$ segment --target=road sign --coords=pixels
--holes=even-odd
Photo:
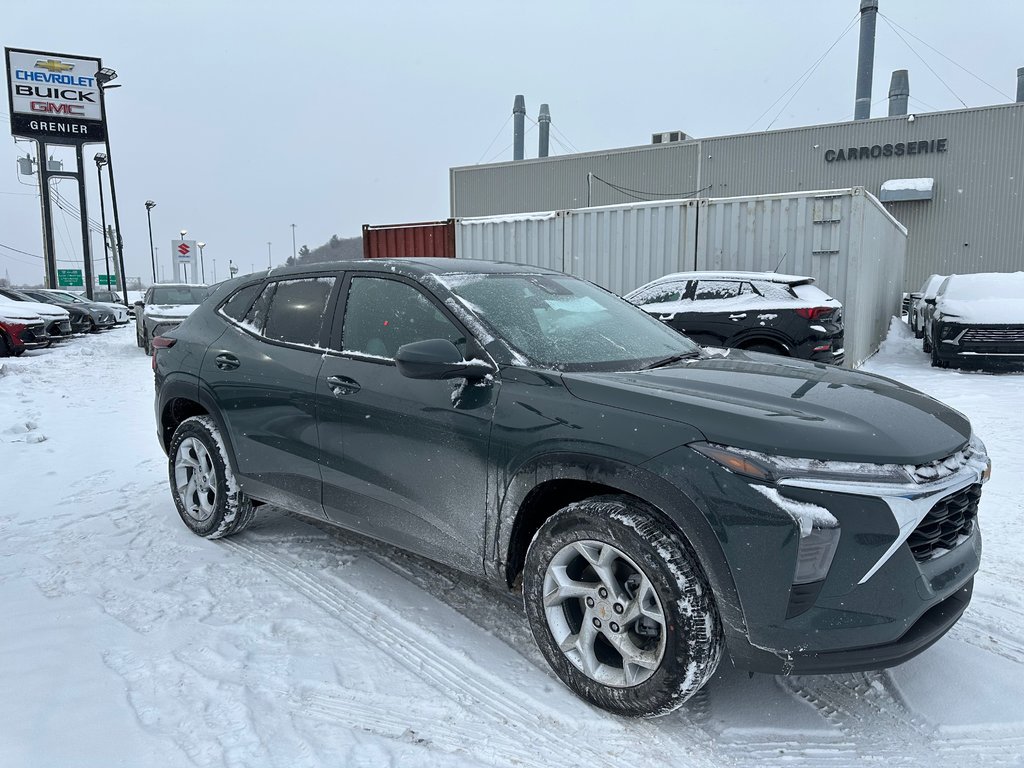
[[[111,275],[101,274],[97,276],[98,284],[102,286],[115,286],[117,282],[116,279],[116,275]]]
[[[82,270],[78,269],[57,270],[58,282],[59,287],[84,287],[83,276]]]

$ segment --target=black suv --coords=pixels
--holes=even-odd
[[[702,345],[746,349],[759,352],[778,354],[840,365],[845,360],[842,304],[813,285],[814,278],[770,273],[724,272],[686,272],[666,275],[627,294],[626,299]]]
[[[874,669],[900,663],[928,647],[953,625],[968,605],[982,547],[975,514],[989,466],[984,447],[961,414],[897,382],[832,366],[745,352],[717,358],[626,302],[590,283],[539,268],[448,259],[364,260],[278,269],[225,282],[178,328],[154,339],[157,433],[168,459],[171,494],[183,522],[198,535],[214,538],[242,531],[261,504],[272,504],[359,532],[521,591],[537,643],[560,679],[590,702],[622,715],[654,715],[675,709],[710,678],[723,652],[739,668],[782,674]]]

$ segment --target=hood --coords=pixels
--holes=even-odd
[[[39,314],[34,312],[29,309],[21,309],[15,304],[0,304],[0,322],[24,323],[41,322],[42,318]]]
[[[22,301],[0,301],[0,313],[6,313],[7,310],[11,310],[25,312],[47,319],[68,319],[69,315],[67,311],[57,306],[40,302]]]
[[[826,365],[731,350],[727,358],[700,359],[650,371],[606,373],[563,373],[563,381],[571,393],[582,400],[686,423],[700,430],[709,441],[779,455],[829,460],[874,463],[920,464],[946,457],[963,446],[970,436],[971,426],[962,414],[915,390],[885,378]]]
[[[936,315],[937,319],[964,324],[1024,325],[1024,297],[1020,298],[1001,298],[961,301],[949,299],[940,300],[936,307]]]
[[[175,318],[185,318],[192,314],[200,305],[151,305],[145,306],[144,313],[148,316],[154,317]]]

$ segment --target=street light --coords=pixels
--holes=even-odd
[[[188,284],[187,269],[187,264],[183,263],[181,264],[182,268],[184,277],[184,282]],[[179,230],[180,234],[180,238],[183,242],[188,232],[186,229]]]
[[[296,224],[290,224],[292,230],[293,252],[293,264],[296,259],[296,237],[295,239],[296,231]]]
[[[123,299],[126,305],[128,304],[126,275],[124,265],[123,244],[119,219],[113,163],[108,128],[104,141],[106,150],[107,166],[109,174],[116,240],[118,272],[122,287]],[[100,95],[101,117],[105,126],[107,126],[105,107],[105,93],[107,89],[121,86],[109,84],[118,77],[116,71],[108,67],[103,67],[96,73],[96,82],[99,87]]]
[[[203,256],[203,250],[206,244],[205,242],[197,242],[200,254],[201,278],[201,282],[205,285],[205,270]]]
[[[97,172],[101,210],[102,235],[104,246],[105,268],[105,272],[107,280],[107,288],[110,289],[110,280],[109,245],[107,239],[107,226],[105,218],[105,208],[101,169],[108,163],[107,155],[103,153],[95,153],[94,160],[97,168]]]
[[[267,242],[268,248],[268,268],[272,268],[271,244],[270,240]]]
[[[145,206],[147,213],[147,218],[149,230],[149,235],[151,250],[151,256],[153,276],[153,282],[156,283],[157,279],[156,260],[153,242],[151,219],[151,211],[156,205],[155,201],[150,200],[145,201]]]

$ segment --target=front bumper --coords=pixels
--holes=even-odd
[[[73,332],[72,325],[70,319],[52,320],[47,325],[46,331],[51,341],[55,341],[62,340],[71,336]]]
[[[988,368],[1018,368],[1024,366],[1024,325],[967,325],[938,323],[933,341],[934,355],[940,362],[958,366]]]
[[[717,535],[734,583],[742,620],[723,622],[728,652],[736,668],[775,674],[830,673],[882,668],[904,662],[933,644],[955,623],[969,602],[973,578],[980,564],[982,536],[972,510],[970,526],[957,530],[950,549],[941,544],[922,549],[920,543],[936,509],[951,507],[951,499],[967,496],[976,503],[985,470],[979,459],[938,480],[918,484],[882,485],[785,480],[772,487],[731,472],[710,461],[697,467],[672,451],[664,458],[677,466],[689,464],[687,476],[699,484],[691,496]],[[809,593],[794,582],[801,527],[791,514],[756,488],[776,490],[784,500],[826,509],[839,523],[840,539],[826,576]]]

